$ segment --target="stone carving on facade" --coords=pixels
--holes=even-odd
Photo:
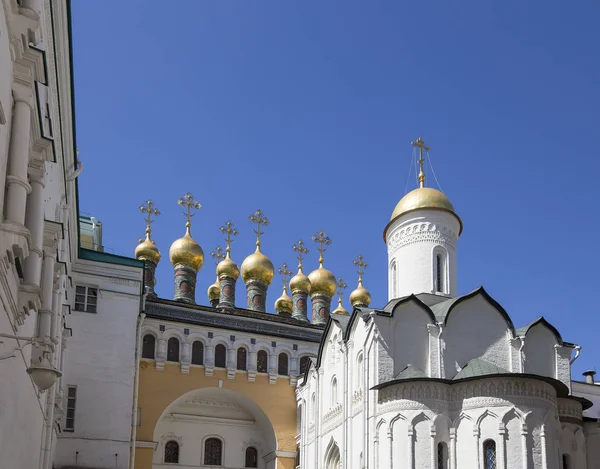
[[[426,242],[430,242],[447,246],[455,250],[458,238],[457,234],[445,227],[440,230],[436,224],[432,223],[414,223],[406,227],[404,227],[392,233],[388,239],[388,251],[390,255],[394,253],[400,248],[410,244]]]

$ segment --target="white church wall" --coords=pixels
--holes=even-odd
[[[525,357],[524,364],[524,372],[534,374],[556,378],[556,358],[555,345],[557,345],[557,340],[555,335],[544,323],[538,323],[530,328],[527,333],[525,339],[524,353]]]
[[[3,70],[0,74],[0,179],[1,183],[0,198],[0,209],[4,198],[4,186],[5,188],[4,175],[6,174],[8,150],[9,146],[9,137],[11,129],[12,115],[12,91],[11,91],[13,72],[13,64],[10,51],[10,39],[8,33],[0,34],[0,70]],[[5,14],[4,8],[0,8],[0,31],[8,31],[8,20]]]
[[[480,294],[463,301],[451,310],[447,319],[446,328],[442,336],[444,344],[444,359],[445,377],[450,379],[457,374],[457,367],[464,367],[470,359],[479,358],[510,371],[511,365],[510,361],[509,340],[510,332],[506,320],[495,307],[487,302]]]
[[[584,422],[584,432],[586,436],[586,455],[587,469],[600,469],[600,423],[596,421]]]

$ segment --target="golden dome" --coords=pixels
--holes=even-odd
[[[289,296],[285,287],[284,287],[282,295],[275,301],[275,311],[279,314],[291,315],[293,308],[293,300]]]
[[[250,280],[258,280],[268,285],[272,282],[274,274],[274,268],[272,262],[260,251],[260,247],[257,246],[256,251],[244,260],[241,267],[241,274],[244,282],[246,283]]]
[[[427,187],[420,187],[406,194],[397,204],[391,216],[390,221],[384,231],[384,237],[390,224],[395,220],[401,216],[412,211],[422,209],[434,209],[446,211],[454,215],[458,219],[460,226],[459,235],[462,230],[462,221],[455,212],[453,205],[447,197],[441,192],[435,189]]]
[[[153,262],[154,264],[158,264],[161,258],[161,255],[154,242],[150,239],[148,234],[146,234],[146,239],[137,246],[135,250],[135,255],[136,259],[141,260],[145,260]]]
[[[214,283],[208,287],[207,294],[208,295],[209,301],[219,300],[220,298],[220,288],[219,279],[217,278],[215,282],[216,283]]]
[[[221,261],[217,266],[217,274],[218,278],[224,276],[232,278],[236,281],[238,279],[240,272],[238,267],[234,261],[230,257],[228,252],[224,260]]]
[[[353,307],[361,305],[369,306],[371,302],[371,296],[368,290],[362,286],[362,280],[359,280],[358,286],[350,295],[350,302]]]
[[[309,279],[303,272],[300,266],[298,272],[290,281],[290,290],[292,293],[296,291],[300,291],[310,295],[311,287],[311,283]]]
[[[343,307],[341,299],[339,299],[337,308],[333,311],[332,312],[331,314],[335,314],[339,315],[348,316],[349,314],[349,312]]]
[[[329,270],[325,269],[321,263],[318,269],[315,270],[309,274],[308,278],[311,284],[311,289],[310,293],[311,295],[319,293],[328,296],[329,298],[333,297],[336,291],[336,280],[334,275]]]
[[[198,243],[192,238],[188,227],[187,231],[183,237],[178,239],[171,245],[169,254],[172,265],[183,265],[191,268],[196,271],[199,271],[203,265],[204,259],[204,254],[202,249]]]

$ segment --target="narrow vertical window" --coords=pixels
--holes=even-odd
[[[167,347],[167,361],[176,362],[180,361],[179,360],[179,341],[177,338],[173,337],[168,340]]]
[[[224,345],[220,344],[218,344],[215,348],[215,367],[224,368],[226,368],[226,349]]]
[[[288,375],[288,356],[285,352],[281,352],[278,357],[278,374],[284,376]]]
[[[67,386],[67,410],[66,421],[64,431],[74,431],[75,410],[76,406],[76,390],[77,390],[76,386]]]
[[[245,456],[245,468],[257,468],[258,466],[258,452],[256,448],[254,447],[249,447],[246,449]]]
[[[397,294],[397,266],[395,260],[392,265],[392,294],[393,298],[396,298]]]
[[[179,463],[179,444],[175,441],[168,441],[165,446],[164,461],[166,463]]]
[[[443,442],[439,442],[437,448],[437,469],[447,469],[448,453],[447,449],[447,445]]]
[[[204,346],[202,342],[200,341],[195,341],[193,342],[192,351],[192,356],[191,363],[194,364],[199,365],[203,365],[204,357]]]
[[[562,469],[571,469],[570,460],[570,459],[569,455],[563,453],[562,458],[563,465]]]
[[[444,286],[444,280],[443,263],[442,256],[439,252],[436,256],[436,291],[442,293],[445,291]]]
[[[142,350],[142,358],[155,359],[155,337],[151,334],[147,334],[143,337]]]
[[[209,438],[205,441],[204,454],[204,465],[222,466],[222,441],[217,438]]]
[[[300,360],[300,375],[304,375],[310,364],[310,357],[306,356],[302,356]]]
[[[268,369],[268,355],[266,351],[264,350],[260,350],[257,354],[257,371],[263,373],[267,373]]]
[[[484,441],[483,446],[483,455],[484,469],[496,469],[496,444],[492,439]]]
[[[247,368],[247,351],[245,347],[239,347],[237,351],[237,367],[236,365],[237,370],[241,370],[245,371]]]

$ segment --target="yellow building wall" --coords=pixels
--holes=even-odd
[[[137,441],[152,442],[155,428],[162,414],[169,405],[181,396],[191,391],[211,387],[218,387],[219,379],[223,381],[222,388],[234,391],[253,400],[268,417],[273,427],[277,440],[277,449],[281,451],[296,451],[296,421],[297,411],[296,406],[295,387],[290,385],[288,379],[277,379],[276,384],[269,384],[267,376],[257,374],[255,382],[248,382],[246,373],[237,373],[235,380],[227,379],[226,370],[215,369],[212,377],[206,377],[204,368],[190,366],[189,374],[181,374],[179,364],[165,364],[163,371],[157,371],[153,362],[141,361],[140,366],[138,406],[141,410],[141,423],[137,430]],[[135,469],[152,469],[153,448],[136,448]],[[278,457],[277,462],[278,469],[295,469],[295,459]]]

